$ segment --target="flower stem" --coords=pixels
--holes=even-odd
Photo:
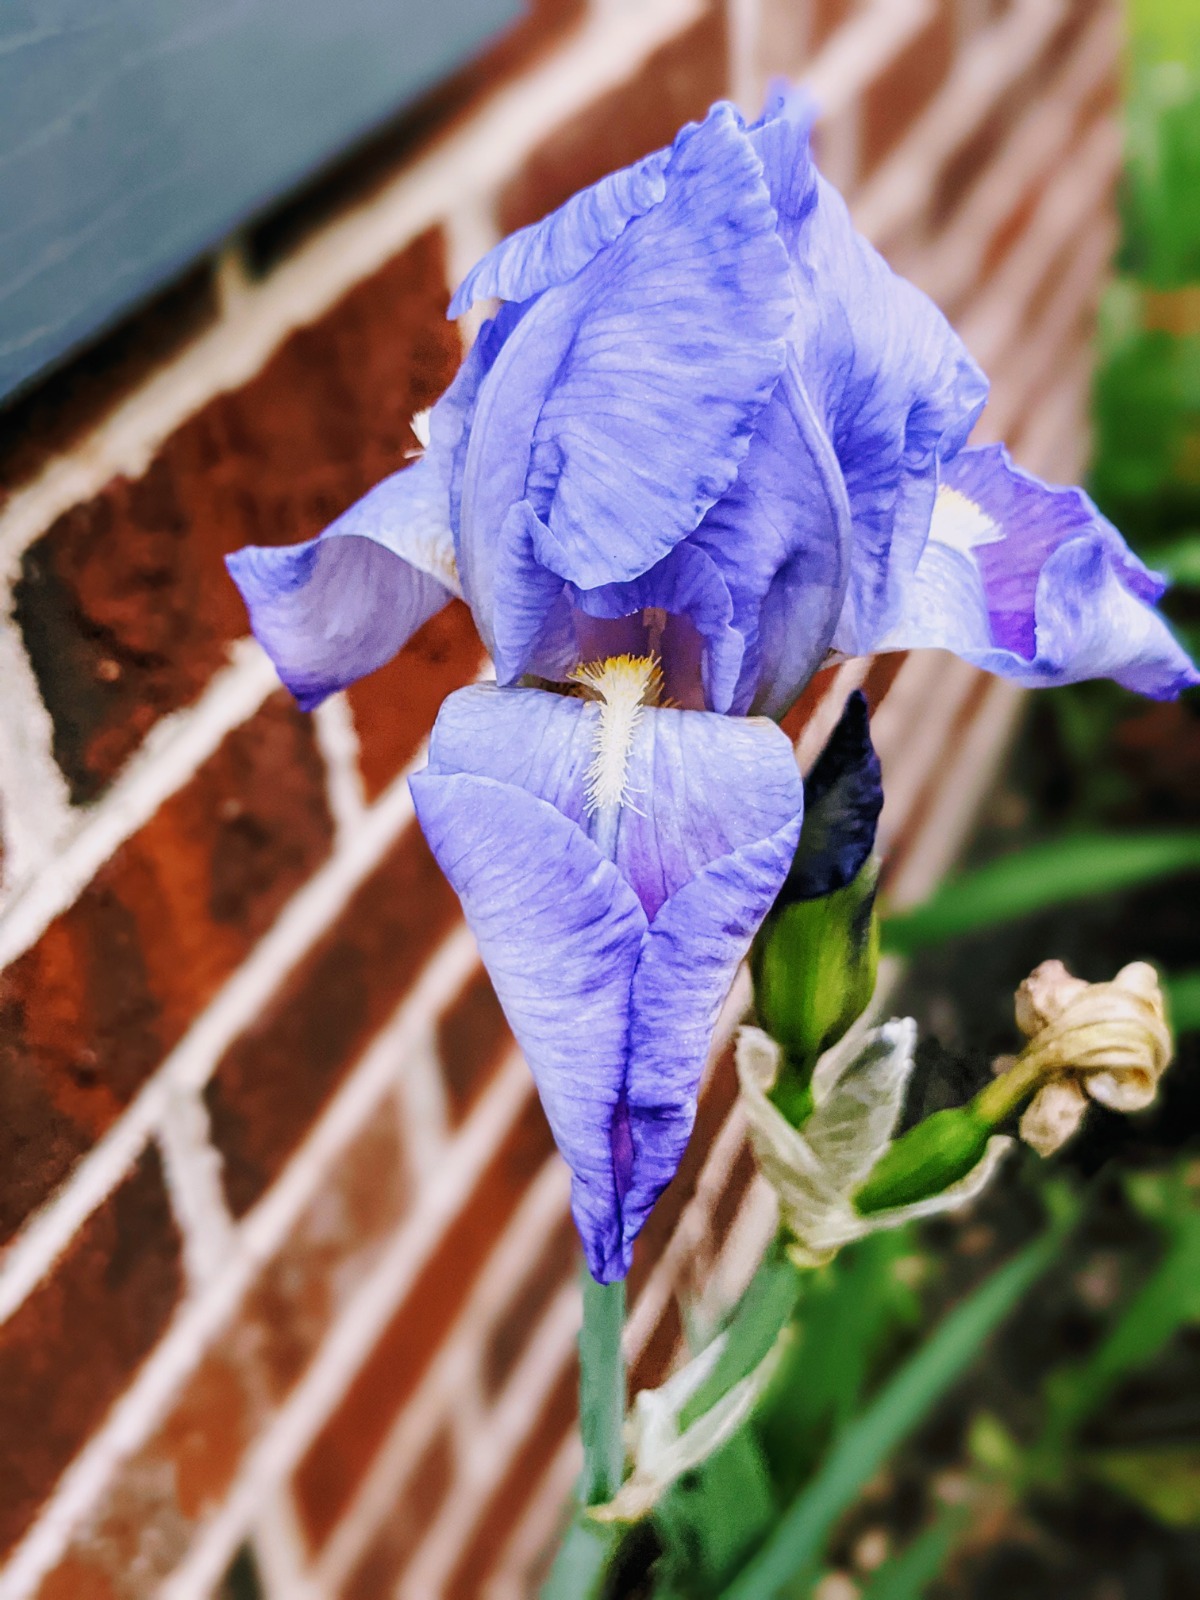
[[[612,1498],[621,1484],[624,1464],[623,1428],[626,1394],[626,1379],[621,1344],[625,1315],[625,1283],[621,1281],[605,1285],[597,1284],[585,1268],[583,1275],[583,1322],[580,1337],[580,1422],[584,1454],[584,1467],[579,1492],[582,1505],[600,1504]]]

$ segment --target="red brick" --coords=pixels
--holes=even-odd
[[[243,1317],[257,1328],[258,1357],[267,1389],[274,1402],[282,1400],[310,1362],[332,1322],[378,1260],[381,1250],[404,1215],[409,1194],[397,1107],[387,1100],[358,1137],[350,1143],[281,1248],[264,1269],[247,1297]]]
[[[512,1530],[577,1416],[577,1368],[573,1359],[555,1384],[498,1488],[494,1491],[470,1539],[441,1592],[442,1600],[477,1600],[496,1555]]]
[[[817,672],[780,722],[781,727],[793,742],[797,740],[818,705],[830,689],[837,668],[826,668]]]
[[[180,1248],[155,1151],[149,1150],[134,1171],[84,1225],[50,1275],[0,1330],[0,1551],[11,1548],[57,1479],[126,1386],[165,1328],[181,1291]]]
[[[297,1469],[295,1484],[298,1504],[311,1545],[319,1549],[342,1514],[402,1406],[413,1393],[460,1312],[474,1280],[529,1185],[554,1148],[540,1105],[532,1098],[387,1327],[378,1344]]]
[[[37,944],[0,976],[0,1168],[6,1175],[0,1199],[0,1238],[8,1238],[116,1117],[328,850],[332,835],[321,763],[309,723],[280,692],[243,726],[233,731],[187,785],[108,861],[70,909],[53,922]]]
[[[264,1415],[256,1397],[253,1347],[244,1330],[236,1326],[225,1331],[188,1380],[164,1422],[143,1448],[119,1465],[94,1511],[76,1532],[64,1559],[38,1595],[41,1600],[75,1595],[74,1581],[85,1594],[133,1600],[152,1594],[186,1554],[199,1523],[219,1506]]]
[[[629,1376],[629,1391],[631,1396],[642,1390],[659,1386],[665,1381],[684,1338],[684,1329],[677,1299],[673,1295],[668,1301],[652,1333],[632,1367]]]
[[[438,1048],[449,1097],[452,1119],[460,1123],[504,1057],[515,1045],[495,992],[481,968],[440,1020],[438,1028]]]
[[[498,209],[501,228],[504,233],[531,223],[561,204],[578,189],[670,142],[683,123],[703,116],[711,103],[728,92],[727,47],[722,9],[714,7],[699,22],[653,54],[633,79],[595,102],[552,135],[501,193]]]
[[[401,1488],[394,1507],[361,1557],[340,1591],[339,1600],[388,1600],[404,1567],[442,1506],[452,1486],[454,1470],[454,1447],[449,1429],[443,1429],[428,1444]]]
[[[348,696],[361,747],[360,765],[367,797],[372,800],[413,760],[446,695],[474,679],[486,658],[468,609],[462,602],[454,601],[444,610],[428,621],[393,661],[349,689]]]
[[[214,1142],[223,1156],[226,1195],[235,1214],[242,1216],[274,1180],[354,1061],[382,1026],[457,915],[457,902],[415,826],[408,828],[382,864],[351,898],[347,908],[247,1031],[225,1052],[206,1091]]]
[[[813,0],[811,7],[811,48],[815,53],[858,9],[859,0]]]
[[[175,283],[24,396],[0,411],[0,503],[44,466],[55,453],[72,447],[116,403],[181,349],[216,317],[216,303],[211,266],[206,263]]]
[[[751,1148],[745,1143],[737,1153],[732,1171],[713,1208],[709,1237],[717,1248],[724,1241],[757,1172],[757,1165]]]
[[[950,0],[938,0],[937,13],[863,93],[861,163],[863,175],[870,172],[896,145],[945,81],[954,59],[957,37],[956,18]]]
[[[37,1600],[125,1600],[114,1587],[111,1577],[93,1562],[94,1551],[82,1554],[70,1553],[44,1579],[37,1592]]]
[[[889,886],[902,869],[911,849],[927,825],[930,808],[943,784],[940,759],[931,764],[900,832],[891,842],[880,873],[880,888],[885,897]],[[991,691],[994,680],[980,672],[962,702],[946,738],[944,749],[951,752],[958,747],[973,723],[983,702]]]
[[[553,1231],[512,1300],[489,1334],[481,1361],[481,1373],[485,1394],[493,1399],[517,1366],[540,1319],[555,1295],[572,1277],[581,1259],[578,1237],[569,1214]]]
[[[144,478],[114,480],[98,497],[67,512],[26,554],[15,610],[54,726],[54,752],[78,801],[101,792],[159,716],[192,702],[225,659],[228,643],[247,631],[245,613],[220,557],[243,543],[285,543],[311,536],[379,479],[400,467],[414,442],[408,420],[438,395],[453,375],[460,355],[457,333],[443,318],[447,297],[441,234],[430,232],[354,289],[319,321],[291,336],[252,382],[213,400],[168,438]]]

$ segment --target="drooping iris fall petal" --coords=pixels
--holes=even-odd
[[[1166,584],[1135,558],[1119,534],[1081,489],[1050,486],[1013,465],[1002,445],[964,451],[945,469],[926,550],[907,591],[903,615],[876,645],[877,649],[944,648],[989,671],[1032,688],[1109,676],[1132,690],[1156,698],[1170,698],[1200,681],[1194,666],[1154,607]]]
[[[422,829],[460,898],[507,1016],[531,1066],[557,1142],[573,1171],[573,1207],[593,1274],[604,1281],[625,1273],[635,1236],[678,1163],[694,1119],[697,1091],[717,1014],[754,932],[786,876],[801,826],[802,788],[789,741],[771,723],[644,706],[627,735],[613,729],[606,704],[539,691],[476,686],[449,697],[434,728],[428,768],[410,780]],[[620,736],[622,802],[614,808],[594,805],[596,763],[606,738]]]

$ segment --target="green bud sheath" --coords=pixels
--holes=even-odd
[[[914,1203],[943,1191],[969,1174],[983,1156],[994,1127],[970,1105],[936,1112],[898,1139],[885,1153],[854,1200],[860,1216]]]
[[[758,1024],[782,1047],[786,1064],[772,1097],[790,1121],[797,1125],[812,1107],[808,1083],[819,1055],[838,1041],[865,1009],[874,990],[879,946],[878,922],[874,910],[877,865],[869,861],[852,883],[824,897],[785,903],[786,890],[760,930],[750,953]]]

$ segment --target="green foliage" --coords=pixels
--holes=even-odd
[[[965,1519],[960,1511],[951,1511],[944,1514],[909,1545],[906,1549],[879,1568],[862,1594],[861,1600],[921,1600],[928,1586],[943,1568],[956,1540],[962,1532]]]
[[[879,945],[878,923],[874,910],[878,864],[870,860],[853,882],[828,895],[777,905],[756,937],[751,952],[756,1011],[761,1027],[783,1047],[785,1064],[772,1099],[796,1126],[811,1108],[809,1086],[812,1070],[819,1056],[839,1040],[864,1011],[874,992]]]
[[[683,1408],[680,1418],[681,1429],[690,1426],[764,1360],[791,1317],[802,1291],[803,1276],[786,1256],[782,1242],[777,1239],[769,1249],[728,1325],[726,1344],[711,1374]]]
[[[1057,1256],[1069,1222],[1062,1220],[998,1271],[949,1314],[840,1435],[820,1467],[782,1517],[768,1540],[725,1592],[724,1600],[775,1600],[786,1585],[796,1586],[813,1577],[830,1530],[893,1450],[915,1429],[932,1407],[969,1366],[983,1344]]]
[[[1176,1033],[1182,1033],[1200,1028],[1200,969],[1170,976],[1165,984],[1168,1013]]]
[[[756,1418],[758,1433],[784,1503],[797,1494],[837,1434],[852,1418],[883,1357],[893,1350],[898,1337],[919,1320],[919,1306],[899,1264],[912,1261],[913,1240],[909,1229],[871,1235],[848,1248],[829,1266],[803,1274],[803,1290],[793,1323],[793,1337]]]
[[[1200,1448],[1193,1446],[1166,1446],[1155,1448],[1094,1453],[1084,1458],[1083,1469],[1087,1474],[1123,1494],[1164,1525],[1181,1528],[1200,1528]]]
[[[864,1216],[895,1207],[913,1204],[932,1195],[939,1194],[967,1176],[983,1158],[994,1128],[972,1104],[934,1112],[899,1138],[887,1150],[854,1200],[857,1211]]]
[[[1089,832],[1030,847],[948,880],[930,899],[914,910],[885,918],[882,933],[884,950],[904,955],[1051,907],[1130,887],[1188,869],[1200,868],[1200,832],[1165,831],[1150,833]]]

